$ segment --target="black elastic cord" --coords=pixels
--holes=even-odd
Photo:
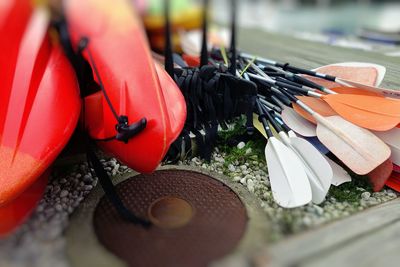
[[[92,67],[96,77],[98,81],[99,86],[102,91],[105,98],[108,104],[108,105],[114,116],[117,121],[119,120],[119,117],[109,98],[103,83],[97,67],[92,56],[89,46],[89,39],[85,37],[80,40],[79,45],[79,50],[82,50],[80,51],[86,50],[89,58],[89,62]]]
[[[141,225],[146,228],[151,226],[151,222],[144,219],[138,217],[127,208],[119,196],[109,176],[105,170],[102,164],[92,148],[90,144],[88,144],[87,149],[87,160],[89,164],[89,167],[92,167],[107,197],[115,208],[121,217],[126,220],[132,223]]]

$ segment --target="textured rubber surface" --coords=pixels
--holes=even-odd
[[[206,266],[212,261],[222,257],[234,249],[244,234],[247,222],[247,214],[244,206],[239,198],[230,188],[218,181],[206,175],[196,172],[176,170],[166,170],[148,174],[138,175],[117,185],[117,189],[121,197],[127,206],[139,216],[147,218],[152,206],[158,200],[168,197],[184,200],[192,206],[193,213],[189,221],[180,227],[168,228],[153,225],[148,229],[125,222],[117,213],[107,198],[103,197],[97,206],[94,216],[94,222],[95,230],[100,242],[109,250],[132,266],[150,266],[154,267],[161,266],[165,267],[172,266],[176,267],[190,266],[195,267]],[[182,216],[186,216],[187,208],[185,210]]]

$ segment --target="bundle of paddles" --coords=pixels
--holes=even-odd
[[[141,23],[131,2],[124,0],[64,0],[62,7],[62,17],[52,21],[48,8],[23,0],[8,0],[0,5],[0,36],[6,36],[7,40],[0,43],[0,71],[2,75],[0,95],[0,235],[8,234],[24,221],[39,201],[45,189],[51,166],[72,135],[80,120],[79,127],[84,130],[89,164],[120,215],[131,222],[149,226],[147,218],[139,218],[125,207],[96,154],[96,146],[138,172],[153,172],[166,156],[170,162],[190,153],[192,144],[196,142],[200,156],[209,160],[220,128],[224,128],[236,117],[245,115],[247,131],[250,135],[255,127],[267,136],[266,156],[273,195],[277,203],[283,207],[297,207],[311,202],[322,203],[332,183],[337,185],[349,179],[345,166],[356,174],[369,175],[376,191],[386,183],[395,188],[399,187],[395,179],[387,180],[393,171],[393,163],[400,165],[400,159],[397,155],[397,126],[400,121],[400,102],[396,91],[377,87],[382,77],[382,67],[369,64],[348,64],[323,68],[320,72],[307,70],[238,52],[235,43],[236,0],[232,5],[232,37],[228,56],[223,49],[207,49],[207,15],[208,1],[204,1],[202,50],[200,55],[178,55],[171,52],[168,1],[166,1],[165,54],[161,61],[153,58]],[[357,78],[342,76],[347,73],[357,73]],[[339,71],[336,77],[322,73]]]

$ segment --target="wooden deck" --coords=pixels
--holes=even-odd
[[[355,215],[293,237],[282,241],[272,247],[268,248],[267,252],[270,257],[267,266],[353,266],[397,266],[400,259],[400,198],[393,201],[377,206]],[[312,68],[332,63],[351,61],[371,62],[387,66],[387,73],[382,86],[394,89],[400,89],[400,58],[390,57],[377,53],[329,46],[325,45],[262,32],[257,30],[243,31],[240,34],[241,47],[244,51],[267,57],[282,62],[286,62],[303,67]]]
[[[285,63],[287,62],[300,67],[313,68],[333,63],[354,61],[361,62],[369,62],[383,65],[388,69],[382,86],[394,89],[400,89],[400,57],[391,57],[378,53],[352,49],[329,46],[324,44],[300,40],[280,35],[266,33],[260,30],[242,30],[239,34],[240,49],[247,52],[260,56],[267,57],[274,60]]]
[[[267,266],[339,266],[343,267],[390,266],[397,266],[396,262],[400,261],[399,247],[400,249],[400,198],[393,201],[380,205],[342,220],[332,223],[318,229],[301,234],[283,241],[268,249],[268,253],[271,258],[271,262]]]

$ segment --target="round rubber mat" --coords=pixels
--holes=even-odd
[[[245,207],[237,195],[227,186],[209,176],[196,172],[180,170],[165,170],[149,174],[138,175],[121,183],[116,186],[117,190],[127,207],[138,215],[151,221],[153,225],[147,229],[124,221],[119,215],[106,197],[101,199],[94,213],[94,221],[95,231],[100,242],[110,251],[133,267],[162,267],[189,267],[202,267],[213,261],[222,257],[234,249],[244,234],[247,222],[247,216]]]

